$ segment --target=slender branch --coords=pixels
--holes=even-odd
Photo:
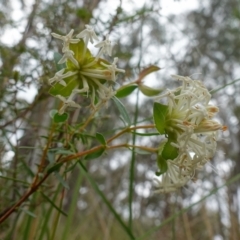
[[[103,102],[98,105],[100,106],[97,106],[85,122],[83,126],[78,130],[78,132],[82,132],[83,130],[84,129],[85,129],[90,122],[94,117],[95,114],[100,108],[103,104]]]
[[[137,148],[154,153],[155,153],[159,150],[156,148],[152,148],[143,146],[133,145],[125,143],[122,144],[114,145],[112,146],[108,146],[100,145],[89,150],[88,150],[71,155],[67,156],[68,157],[63,158],[58,162],[61,163],[61,164],[67,162],[74,160],[74,159],[82,157],[91,153],[93,153],[99,150],[104,148],[108,150],[111,149],[120,148],[124,147],[125,148]]]
[[[107,143],[113,142],[112,141],[125,133],[130,132],[137,129],[144,129],[155,128],[155,125],[153,124],[149,124],[151,125],[138,126],[130,127],[126,128],[120,132],[116,134],[116,135],[112,137],[108,140],[107,139]]]

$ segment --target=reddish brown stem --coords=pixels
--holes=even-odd
[[[0,214],[0,224],[12,214],[22,203],[28,199],[30,195],[36,191],[41,185],[49,176],[51,174],[47,173],[46,173],[44,177],[36,184],[29,189],[28,192],[27,192],[19,199],[17,203],[13,204],[14,205],[10,207],[6,210],[5,210],[1,213]]]

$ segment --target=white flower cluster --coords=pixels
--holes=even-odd
[[[203,165],[207,163],[214,155],[216,150],[216,134],[218,130],[224,130],[227,128],[212,119],[219,109],[215,106],[209,105],[211,95],[201,82],[197,80],[193,80],[189,77],[173,75],[173,78],[182,81],[182,86],[177,88],[162,95],[159,98],[167,97],[168,102],[167,125],[165,130],[166,134],[171,133],[175,134],[177,140],[172,142],[170,144],[178,150],[178,156],[174,159],[167,159],[167,171],[161,175],[154,177],[154,184],[157,189],[155,192],[169,192],[174,191],[186,184],[188,180],[193,179],[196,170],[201,169]]]
[[[66,87],[67,85],[68,78],[72,76],[77,75],[78,86],[74,88],[72,92],[68,98],[57,94],[57,97],[64,102],[63,107],[59,110],[59,114],[63,114],[68,106],[79,108],[81,106],[74,102],[75,95],[79,93],[86,93],[91,96],[91,102],[93,107],[95,107],[95,100],[96,94],[102,102],[108,101],[111,97],[115,95],[115,91],[112,89],[112,85],[116,80],[116,73],[120,72],[122,73],[126,72],[124,70],[117,68],[116,63],[117,65],[118,58],[114,58],[113,64],[109,64],[106,60],[101,59],[103,54],[112,55],[112,47],[111,42],[109,39],[109,35],[106,36],[106,39],[96,44],[95,47],[99,48],[98,54],[94,57],[92,56],[87,47],[89,42],[94,43],[94,41],[99,41],[99,40],[92,26],[86,25],[86,29],[81,32],[77,34],[75,40],[73,37],[74,30],[73,29],[65,36],[54,33],[50,34],[54,37],[63,41],[63,46],[62,50],[63,54],[62,58],[59,60],[58,64],[68,63],[66,62],[70,61],[74,66],[70,69],[66,68],[61,70],[56,73],[54,77],[49,79],[48,81],[50,85],[59,84]],[[70,49],[71,44],[77,44],[81,41],[84,41],[84,49],[80,52],[75,52]],[[79,62],[75,55],[81,54],[82,63]]]

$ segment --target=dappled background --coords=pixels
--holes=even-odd
[[[64,182],[53,176],[5,222],[0,225],[0,239],[8,240],[13,239],[73,239],[92,240],[143,239],[194,239],[235,240],[240,239],[240,197],[239,193],[240,155],[240,133],[239,129],[240,107],[240,64],[240,3],[236,0],[181,0],[143,1],[111,0],[105,1],[58,0],[35,0],[2,0],[0,4],[0,141],[0,213],[19,199],[29,186],[40,158],[51,123],[49,111],[59,105],[58,101],[48,94],[49,87],[47,80],[55,74],[54,52],[59,52],[62,47],[60,41],[52,40],[51,31],[64,35],[74,28],[78,34],[86,24],[93,25],[97,34],[102,37],[109,33],[114,44],[113,55],[119,57],[119,67],[126,70],[125,76],[120,75],[115,87],[137,80],[140,72],[151,65],[159,66],[161,70],[148,76],[145,80],[146,85],[156,88],[172,88],[179,85],[171,78],[171,74],[187,75],[195,79],[201,79],[208,89],[212,91],[212,102],[219,107],[218,121],[228,126],[228,130],[219,134],[218,150],[211,162],[201,171],[197,172],[194,180],[177,192],[165,194],[152,194],[152,178],[157,170],[156,156],[137,153],[122,149],[108,152],[98,159],[90,161],[83,161],[88,173],[76,165],[73,170],[64,175]],[[147,98],[136,90],[129,97],[121,99],[130,115],[133,123],[152,123],[152,99]],[[108,108],[103,109],[88,130],[89,135],[100,131],[107,139],[114,133],[113,129],[119,129],[123,126],[117,110],[111,101]],[[161,138],[158,136],[144,137],[127,134],[122,137],[122,141],[136,142],[151,147],[158,147]],[[74,143],[79,151],[96,144],[92,139],[81,144],[79,140]],[[115,216],[111,204],[122,220]],[[61,134],[56,141],[61,144]],[[77,121],[72,119],[73,125]],[[83,117],[85,112],[81,109]]]

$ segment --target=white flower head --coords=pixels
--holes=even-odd
[[[171,141],[172,146],[177,149],[178,154],[176,158],[172,159],[166,159],[168,167],[167,171],[161,175],[156,184],[159,192],[166,192],[173,191],[182,186],[190,179],[192,179],[195,172],[195,170],[201,169],[214,155],[216,150],[216,132],[219,130],[226,130],[226,127],[211,119],[218,111],[217,107],[209,105],[211,95],[201,82],[197,80],[193,80],[189,77],[186,77],[174,75],[174,78],[182,81],[182,86],[174,90],[170,91],[168,90],[166,94],[161,95],[159,98],[167,97],[168,103],[168,111],[166,117],[166,123],[165,132],[167,136],[170,135],[175,137]]]
[[[50,93],[62,100],[64,104],[60,107],[59,114],[63,114],[68,106],[75,107],[81,107],[73,101],[74,94],[80,94],[91,98],[91,106],[96,109],[96,106],[103,106],[112,97],[117,93],[112,88],[116,80],[116,75],[119,73],[125,73],[124,70],[117,67],[118,58],[114,58],[113,62],[109,64],[109,61],[102,58],[103,53],[112,56],[112,46],[108,34],[103,41],[98,42],[94,47],[99,48],[99,50],[95,57],[87,46],[89,42],[93,43],[99,40],[95,32],[93,27],[89,25],[85,25],[86,28],[75,37],[78,39],[73,39],[73,28],[65,37],[52,32],[52,36],[63,41],[63,54],[58,64],[66,63],[66,69],[57,72],[53,78],[50,78],[48,82],[52,85],[56,83],[66,87],[67,92],[73,87],[72,81],[64,80],[66,78],[75,74],[78,76],[73,78],[72,79],[75,85],[79,85],[74,89],[73,89],[71,94],[67,99],[65,96],[61,96],[62,91],[66,89],[58,88],[51,88]],[[71,44],[76,43],[76,46]]]

